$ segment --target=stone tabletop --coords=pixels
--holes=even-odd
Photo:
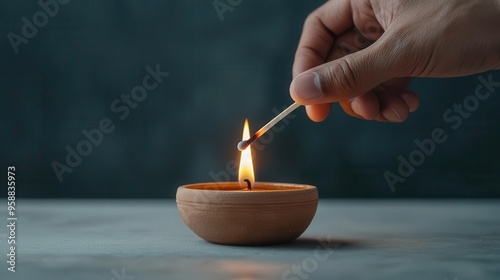
[[[309,228],[297,241],[285,245],[262,247],[242,247],[224,246],[207,243],[190,231],[180,218],[174,200],[19,200],[17,204],[16,239],[16,273],[8,272],[8,227],[4,226],[0,229],[1,258],[0,279],[91,279],[114,280],[184,279],[238,279],[242,280],[261,279],[420,279],[439,280],[500,279],[500,200],[320,200],[317,213]],[[8,225],[6,209],[1,209],[0,213],[4,223]]]

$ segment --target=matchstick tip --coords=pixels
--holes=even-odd
[[[237,145],[238,150],[242,151],[246,149],[248,146],[248,145],[247,141],[240,141]]]

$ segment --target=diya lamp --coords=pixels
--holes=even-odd
[[[301,105],[294,103],[250,137],[248,121],[245,121],[242,140],[237,146],[241,153],[238,182],[214,182],[185,185],[178,188],[176,198],[178,209],[186,225],[196,234],[207,241],[218,244],[231,245],[270,245],[290,242],[296,239],[306,230],[313,218],[317,208],[318,200],[317,188],[309,185],[285,183],[255,182],[251,149],[251,143],[256,140],[274,125]]]

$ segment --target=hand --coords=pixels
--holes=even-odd
[[[306,106],[307,115],[314,121],[323,121],[329,114],[332,102],[339,102],[345,112],[352,116],[368,120],[399,122],[403,121],[419,107],[418,95],[406,89],[410,82],[409,77],[452,77],[468,75],[494,69],[500,69],[500,0],[449,0],[443,1],[427,0],[333,0],[326,3],[309,15],[305,22],[301,38],[296,53],[293,68],[294,79],[290,86],[290,94],[295,101]]]

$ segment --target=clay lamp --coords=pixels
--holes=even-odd
[[[176,198],[178,209],[185,224],[196,234],[207,241],[218,244],[231,245],[242,245],[249,246],[278,244],[290,242],[296,239],[306,230],[313,218],[317,209],[318,195],[316,187],[308,185],[285,183],[255,182],[251,151],[251,145],[241,152],[238,182],[216,182],[185,185],[178,188]],[[246,120],[243,132],[243,139],[250,139],[249,126]]]

